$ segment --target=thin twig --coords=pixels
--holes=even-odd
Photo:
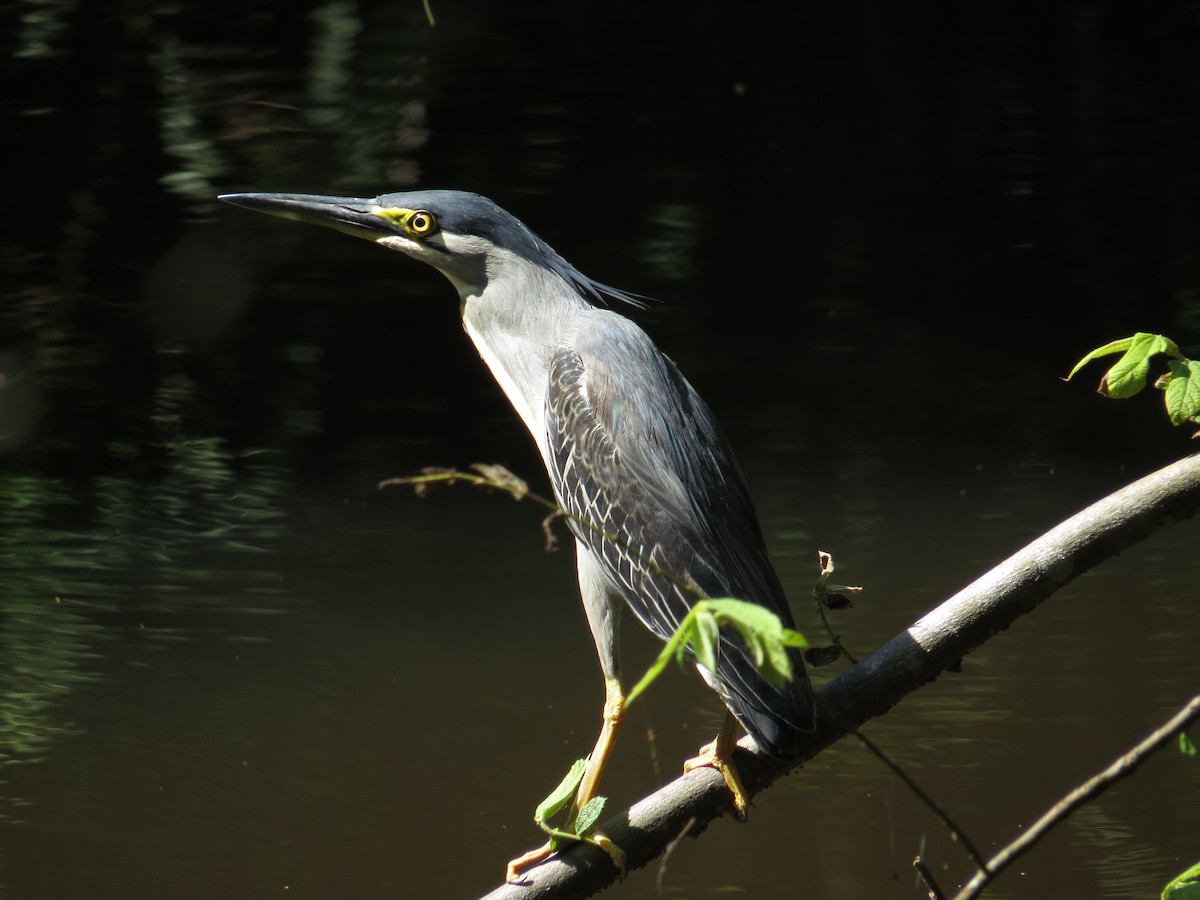
[[[690,834],[696,823],[695,818],[690,818],[676,836],[666,846],[660,858],[656,874],[656,889],[659,896],[664,896],[664,881],[668,860],[680,843]]]
[[[560,509],[550,513],[542,520],[542,528],[545,538],[545,548],[546,552],[556,552],[559,545],[558,537],[553,533],[553,524],[557,519],[562,517],[565,513]]]
[[[1103,771],[1074,789],[1052,807],[1032,826],[988,861],[956,896],[953,900],[969,900],[979,895],[983,888],[1010,864],[1034,846],[1053,828],[1084,803],[1096,797],[1118,782],[1131,774],[1154,752],[1173,739],[1200,715],[1200,695],[1196,695],[1165,723]]]
[[[951,839],[961,843],[969,858],[978,866],[984,865],[982,856],[964,832],[941,806],[937,803],[908,775],[881,750],[877,747],[857,728],[851,728],[852,732],[862,743],[870,753],[874,755],[916,795],[939,819],[949,832]],[[822,708],[829,711],[829,704],[823,704]]]
[[[542,523],[545,528],[555,518],[561,516],[617,545],[637,558],[639,562],[656,575],[666,579],[694,600],[710,599],[693,584],[661,567],[620,534],[607,531],[598,525],[564,509],[555,501],[542,496],[529,489],[527,483],[504,467],[497,464],[476,463],[472,466],[477,472],[467,472],[451,468],[426,467],[419,476],[392,477],[378,483],[379,488],[396,485],[412,485],[419,495],[423,495],[430,485],[442,483],[452,485],[459,481],[503,491],[518,501],[528,499],[548,509],[552,514]],[[548,549],[552,549],[553,542],[548,540]]]
[[[838,649],[844,658],[852,664],[857,664],[858,659],[852,655],[843,643],[840,636],[834,629],[827,615],[827,606],[819,596],[816,603],[817,609],[823,625],[832,642]]]
[[[859,660],[852,655],[842,641],[840,635],[835,631],[827,614],[833,607],[833,597],[841,602],[841,608],[847,608],[850,604],[849,596],[861,592],[862,587],[843,585],[829,585],[829,579],[834,571],[834,562],[830,552],[818,550],[818,557],[820,576],[813,590],[816,606],[824,628],[840,654],[852,664],[856,664]]]
[[[924,884],[927,890],[930,900],[945,900],[945,896],[931,873],[920,856],[916,856],[913,861],[913,866],[918,876]]]

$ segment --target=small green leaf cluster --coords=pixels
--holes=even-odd
[[[658,677],[672,659],[683,665],[689,652],[699,664],[710,671],[716,671],[720,628],[733,628],[749,650],[760,674],[771,684],[781,685],[792,679],[794,673],[788,648],[804,648],[809,645],[803,635],[784,626],[776,614],[757,604],[729,598],[701,600],[694,605],[645,675],[625,698],[627,707]]]
[[[1081,368],[1097,358],[1120,353],[1121,357],[1101,379],[1098,389],[1102,395],[1116,400],[1134,396],[1146,387],[1154,357],[1165,357],[1165,369],[1153,382],[1153,386],[1164,392],[1164,401],[1169,418],[1174,425],[1190,422],[1200,423],[1200,362],[1186,358],[1174,342],[1162,335],[1146,333],[1138,333],[1133,336],[1114,341],[1088,353],[1074,367],[1065,380],[1070,380]]]
[[[550,836],[552,845],[556,846],[563,841],[579,841],[594,827],[603,810],[606,798],[599,796],[592,798],[578,813],[567,830],[552,826],[548,821],[557,815],[571,803],[582,780],[590,757],[577,759],[561,782],[536,809],[534,815],[536,824]]]

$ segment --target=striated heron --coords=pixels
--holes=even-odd
[[[619,615],[624,604],[660,639],[669,639],[698,597],[734,597],[760,604],[793,625],[786,597],[768,557],[757,517],[738,464],[706,404],[638,325],[596,302],[637,302],[634,296],[585,277],[516,218],[485,197],[460,191],[429,190],[387,194],[371,199],[276,193],[225,194],[219,199],[262,213],[328,226],[403,253],[441,271],[458,291],[464,329],[536,442],[560,506],[592,528],[568,518],[576,543],[580,591],[606,683],[602,727],[575,799],[576,810],[591,799],[622,724],[624,705],[617,646]],[[814,728],[814,701],[799,651],[791,651],[795,678],[778,688],[760,677],[748,649],[736,634],[722,631],[715,670],[698,669],[732,714],[716,739],[685,767],[712,765],[721,771],[741,813],[747,801],[730,759],[741,726],[768,755],[787,757],[797,754],[804,733]],[[509,865],[509,879],[552,853],[548,844]]]

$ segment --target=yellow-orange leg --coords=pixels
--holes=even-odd
[[[733,752],[742,729],[740,725],[732,715],[727,714],[725,722],[717,736],[712,742],[701,748],[697,756],[685,762],[684,767],[685,772],[704,766],[715,768],[722,776],[733,797],[736,817],[741,821],[747,817],[748,798],[732,759]]]
[[[602,727],[578,788],[568,816],[568,821],[573,822],[579,810],[596,795],[600,777],[610,757],[623,723],[624,715],[624,693],[618,677],[606,677],[605,682],[605,700]],[[526,853],[509,863],[506,870],[506,881],[510,883],[519,880],[523,871],[548,859],[556,851],[551,841],[542,846]],[[588,837],[608,854],[618,868],[624,872],[624,854],[613,842],[599,831],[593,831]]]
[[[623,724],[625,702],[623,689],[618,677],[605,678],[605,700],[601,730],[578,788],[570,814],[573,819],[580,809],[596,795],[599,781],[614,748]]]

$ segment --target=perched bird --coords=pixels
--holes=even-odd
[[[534,439],[576,541],[579,586],[606,684],[602,728],[575,799],[577,810],[592,798],[622,723],[624,702],[617,650],[618,616],[625,605],[661,640],[669,638],[699,597],[733,597],[765,606],[791,628],[793,621],[785,595],[768,556],[757,516],[732,450],[703,400],[639,326],[597,302],[635,302],[634,296],[587,278],[514,217],[488,198],[458,191],[430,190],[387,194],[371,199],[272,193],[226,194],[219,199],[259,212],[330,227],[401,252],[442,272],[458,291],[464,329]],[[781,758],[795,755],[815,719],[814,700],[799,651],[791,650],[795,678],[779,687],[762,678],[739,635],[722,630],[715,670],[698,669],[732,714],[716,740],[687,765],[713,765],[722,772],[741,811],[746,801],[730,759],[741,725],[764,752]],[[510,863],[509,878],[552,853],[549,844]]]

